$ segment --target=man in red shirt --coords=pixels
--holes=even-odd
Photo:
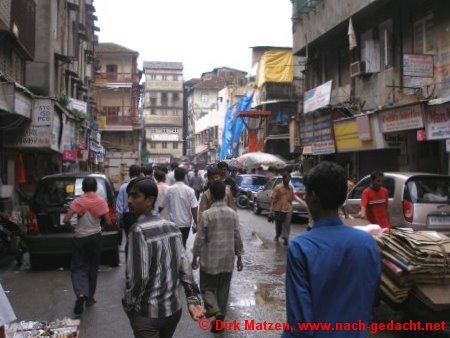
[[[363,190],[361,201],[361,210],[359,216],[368,220],[370,223],[379,225],[383,228],[391,228],[388,206],[389,191],[381,185],[384,175],[381,171],[375,171],[371,173],[371,185]]]

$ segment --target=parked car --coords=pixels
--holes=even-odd
[[[383,185],[389,190],[389,213],[392,227],[408,227],[417,230],[435,230],[450,234],[450,176],[425,173],[387,172],[384,174]],[[366,176],[356,184],[354,188],[349,192],[345,205],[347,212],[354,215],[360,211],[361,196],[364,189],[368,187],[371,183],[370,176]]]
[[[69,226],[63,224],[63,219],[72,201],[77,197],[83,194],[82,187],[82,182],[85,177],[90,176],[97,178],[97,194],[103,197],[107,202],[113,225],[108,228],[104,228],[102,232],[102,264],[107,264],[111,266],[119,266],[119,248],[121,232],[115,218],[115,195],[112,182],[106,176],[101,174],[79,173],[65,173],[46,176],[39,181],[30,206],[31,210],[28,219],[28,230],[27,241],[31,268],[34,269],[52,261],[66,262],[70,259],[72,251],[72,241],[74,234]]]
[[[267,183],[267,179],[264,175],[254,174],[241,174],[236,179],[236,184],[238,191],[236,197],[236,205],[240,208],[248,208],[250,203],[249,202],[253,200],[255,194]]]
[[[265,186],[258,192],[256,194],[253,201],[253,212],[258,215],[264,210],[270,210],[271,196],[272,191],[274,187],[278,184],[282,182],[282,176],[276,176],[267,182]],[[294,190],[294,194],[303,199],[305,191],[305,187],[302,180],[302,176],[292,176],[290,182]],[[292,203],[293,207],[293,214],[305,217],[308,217],[308,211],[306,207],[295,200],[294,199]]]

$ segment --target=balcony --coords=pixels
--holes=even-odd
[[[104,131],[130,131],[144,128],[142,120],[138,117],[134,116],[102,116],[98,118],[99,122],[99,130]]]
[[[33,60],[35,51],[35,28],[36,5],[34,0],[8,0],[4,1],[0,1],[0,40],[6,40],[15,46],[16,51],[24,60]]]
[[[108,72],[103,72],[101,73],[97,72],[96,75],[95,82],[102,83],[136,83],[139,81],[138,74],[134,74],[127,72],[128,73]]]
[[[261,92],[261,101],[278,100],[295,100],[297,97],[295,88],[294,84],[290,83],[274,83],[268,82],[263,85]]]

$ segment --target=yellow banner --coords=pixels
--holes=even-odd
[[[258,71],[257,86],[260,87],[266,82],[292,82],[294,74],[293,60],[293,56],[291,51],[266,51],[261,58]]]
[[[355,118],[351,120],[343,121],[334,123],[333,128],[334,129],[335,141],[337,152],[346,152],[360,150],[364,150],[375,149],[375,142],[373,137],[370,141],[361,141],[360,136],[360,132]],[[374,135],[372,120],[369,120],[370,124],[371,134]]]

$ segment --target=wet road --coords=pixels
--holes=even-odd
[[[240,210],[239,214],[246,255],[243,256],[244,268],[242,272],[234,271],[231,288],[227,320],[236,321],[241,330],[231,330],[221,334],[222,337],[279,337],[282,331],[242,331],[244,320],[259,322],[285,322],[285,292],[284,287],[286,247],[280,242],[274,243],[274,224],[267,222],[266,217],[254,215],[250,210]],[[30,272],[26,266],[19,271],[11,267],[1,270],[0,280],[5,290],[8,290],[8,296],[19,320],[43,320],[50,321],[72,316],[74,298],[68,269]],[[81,338],[108,337],[131,337],[132,335],[127,318],[121,307],[121,299],[124,283],[124,265],[117,268],[102,267],[99,276],[97,296],[98,304],[84,311],[81,322]],[[184,306],[181,320],[174,337],[214,336],[208,330],[202,331],[197,324],[191,320]],[[292,225],[291,237],[306,230],[306,225],[297,221]],[[385,317],[391,319],[395,314],[383,311]],[[386,338],[396,336],[385,333],[376,336]],[[188,247],[192,244],[193,236],[189,236]],[[198,282],[198,269],[195,274]]]

